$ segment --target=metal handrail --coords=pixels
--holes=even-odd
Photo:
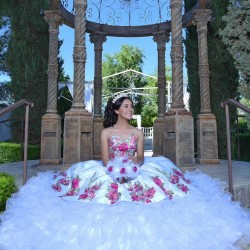
[[[229,187],[229,191],[233,196],[234,194],[233,187],[232,168],[231,146],[230,129],[230,123],[229,112],[229,108],[228,106],[229,104],[237,107],[249,114],[250,114],[250,109],[246,106],[232,99],[228,99],[222,102],[221,101],[221,106],[225,108],[226,121],[226,125],[227,143],[227,147],[228,165],[228,169]]]
[[[0,110],[0,117],[9,112],[23,105],[26,105],[25,116],[25,123],[24,148],[24,157],[23,174],[23,183],[24,185],[27,181],[27,163],[28,145],[28,133],[29,115],[29,107],[33,108],[34,107],[34,103],[25,99],[23,99],[13,104],[8,107],[4,108]]]

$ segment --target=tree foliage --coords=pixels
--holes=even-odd
[[[222,37],[222,41],[226,44],[228,50],[234,59],[235,65],[237,69],[243,73],[244,78],[248,78],[248,82],[250,79],[250,0],[231,0],[227,8],[227,13],[222,17],[222,21],[224,21],[224,27],[219,31]]]
[[[144,56],[143,51],[134,46],[126,45],[122,45],[120,51],[112,55],[104,55],[105,58],[103,64],[103,76],[110,76],[117,73],[119,74],[115,76],[108,78],[103,81],[103,92],[104,96],[112,96],[114,93],[122,91],[126,89],[136,88],[143,87],[146,85],[145,79],[141,77],[133,72],[127,70],[134,70],[142,73],[143,62]],[[140,114],[142,110],[141,96],[132,95],[132,97],[135,104],[135,113]]]
[[[226,13],[228,1],[222,1],[210,0],[210,6],[213,12],[212,20],[208,24],[208,56],[210,72],[210,97],[212,113],[216,116],[217,126],[218,145],[219,155],[220,158],[226,158],[226,129],[224,109],[220,105],[221,102],[229,98],[236,99],[238,98],[237,88],[238,86],[238,72],[234,65],[233,59],[222,40],[219,34],[219,30],[223,27],[222,16]],[[200,86],[198,72],[198,67],[199,63],[198,58],[198,41],[196,27],[192,26],[186,29],[186,37],[185,41],[186,51],[186,62],[188,77],[188,90],[190,93],[190,99],[189,103],[195,122],[200,110]],[[196,0],[188,1],[190,0],[185,0],[185,11],[189,10],[195,4]],[[231,125],[233,125],[236,118],[236,109],[230,109],[231,117]],[[196,121],[195,124],[195,132],[196,130]]]
[[[49,38],[48,25],[40,14],[41,8],[47,9],[48,0],[39,0],[35,1],[29,0],[18,1],[14,0],[3,0],[4,7],[0,8],[1,21],[2,26],[1,33],[5,35],[0,38],[0,69],[9,75],[12,81],[6,86],[10,89],[13,100],[15,102],[21,99],[25,99],[34,102],[34,108],[31,112],[30,116],[29,133],[29,143],[40,143],[41,124],[42,116],[46,113],[47,104],[48,78],[47,74],[48,68],[49,44]],[[12,132],[13,140],[18,142],[22,141],[22,120],[24,116],[24,109],[20,108],[12,112]],[[59,70],[58,81],[68,80],[68,77],[64,77],[63,65],[63,61],[60,57],[58,60]],[[63,42],[59,41],[59,48]]]
[[[47,1],[43,0],[35,1],[23,0],[25,1],[17,1],[11,0],[8,1],[7,12],[10,24],[10,39],[5,58],[11,80],[10,87],[14,100],[27,99],[34,102],[34,109],[30,115],[29,138],[31,143],[38,143],[40,140],[41,116],[46,112],[47,94],[47,90],[48,50],[48,26],[39,14],[41,6],[46,6]],[[20,133],[22,126],[22,118],[24,114],[24,110],[20,108],[12,112],[12,133],[14,141],[22,141],[22,133]]]

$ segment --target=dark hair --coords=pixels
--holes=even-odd
[[[125,99],[129,99],[132,103],[133,105],[133,102],[130,97],[124,96],[116,100],[114,104],[112,101],[114,100],[112,98],[108,100],[107,104],[105,108],[104,115],[103,127],[106,128],[113,126],[117,122],[118,116],[115,112],[115,110],[118,110],[121,106],[123,102]]]

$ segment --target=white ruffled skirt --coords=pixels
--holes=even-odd
[[[239,202],[232,202],[229,194],[225,193],[219,182],[203,174],[199,171],[189,172],[183,176],[177,174],[179,170],[168,160],[162,157],[152,158],[148,157],[142,167],[140,178],[135,180],[141,184],[145,191],[154,187],[156,192],[139,194],[143,197],[134,199],[131,190],[132,183],[118,184],[119,196],[115,203],[105,195],[112,181],[105,171],[100,169],[100,162],[92,161],[74,164],[63,177],[80,177],[76,191],[73,195],[66,195],[72,188],[72,179],[68,182],[61,181],[61,183],[67,184],[56,190],[51,187],[62,179],[59,175],[51,172],[41,173],[36,177],[31,178],[26,185],[8,201],[6,210],[1,216],[2,220],[0,228],[0,250],[11,250],[83,250],[133,250],[137,249],[150,250],[214,250],[249,249],[250,243],[250,217],[248,212],[240,206]],[[96,175],[92,186],[99,182],[103,184],[90,196],[82,196],[90,187],[88,183],[94,173]],[[180,177],[179,182],[176,182],[176,178],[171,179],[174,173]],[[157,176],[161,181],[155,181]],[[146,202],[148,196],[151,202]],[[171,191],[172,197],[167,191]],[[185,184],[186,188],[181,188]]]

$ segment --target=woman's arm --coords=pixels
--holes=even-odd
[[[101,135],[101,158],[102,156],[103,165],[106,166],[109,160],[109,156],[108,139],[108,131],[107,129],[103,129]]]
[[[144,135],[142,131],[138,129],[137,128],[137,133],[136,133],[138,137],[137,146],[137,152],[136,156],[131,158],[135,163],[142,165],[144,162]]]

